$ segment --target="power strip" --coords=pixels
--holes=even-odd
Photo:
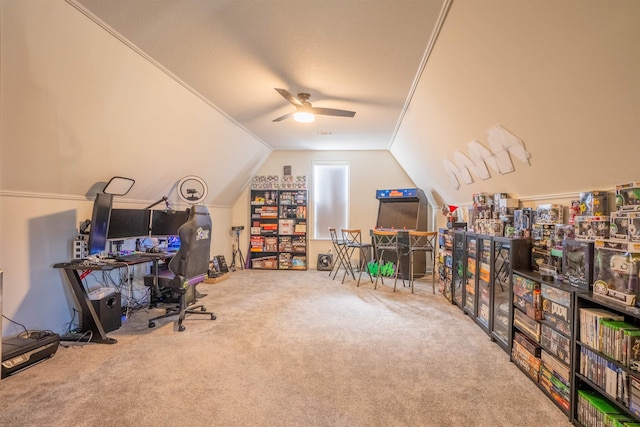
[[[100,300],[116,292],[113,288],[106,287],[102,287],[97,289],[96,289],[88,293],[88,296],[90,300]]]
[[[78,236],[73,242],[72,252],[74,259],[82,259],[86,258],[88,254],[87,243],[86,239],[82,236]]]

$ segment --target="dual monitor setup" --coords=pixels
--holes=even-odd
[[[137,209],[112,209],[113,194],[98,193],[94,202],[87,247],[89,256],[96,256],[106,251],[108,240],[118,240],[153,237],[166,237],[171,246],[179,246],[178,236],[178,228],[188,220],[188,210],[176,211],[168,209],[163,210]]]

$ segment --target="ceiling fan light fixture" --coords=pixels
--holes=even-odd
[[[309,123],[314,122],[316,116],[312,113],[303,111],[297,111],[299,112],[294,113],[294,119],[296,122],[305,123]]]

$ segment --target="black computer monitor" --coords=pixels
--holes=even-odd
[[[109,225],[113,196],[112,194],[99,193],[96,196],[93,207],[88,243],[88,255],[95,255],[105,251],[106,250],[107,236]]]
[[[188,220],[188,211],[177,211],[153,210],[151,216],[151,236],[174,236],[178,235],[178,228]]]
[[[150,229],[150,211],[146,209],[111,209],[110,221],[107,236],[108,239],[125,239],[141,237],[145,237],[149,235]]]

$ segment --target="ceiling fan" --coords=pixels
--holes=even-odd
[[[273,122],[279,122],[291,116],[298,122],[313,122],[315,118],[315,115],[321,115],[345,117],[353,117],[356,113],[352,111],[328,108],[312,107],[311,103],[309,102],[310,94],[306,93],[299,93],[296,97],[286,90],[284,89],[274,88],[279,93],[288,101],[296,107],[296,111],[284,115],[273,120]]]

